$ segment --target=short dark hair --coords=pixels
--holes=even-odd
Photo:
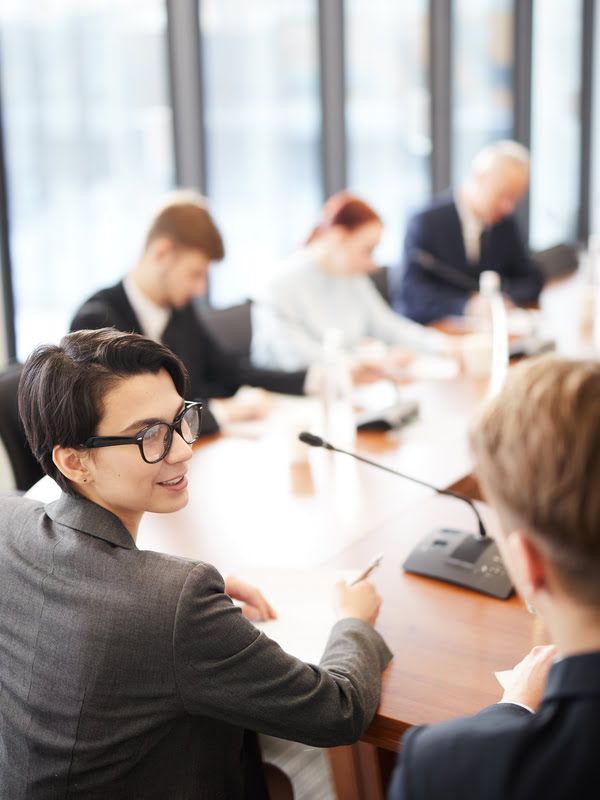
[[[72,484],[58,469],[51,458],[54,446],[77,447],[95,434],[103,413],[103,403],[106,393],[123,378],[146,373],[156,374],[162,367],[168,372],[179,395],[185,398],[189,383],[187,372],[181,360],[165,346],[138,334],[120,332],[111,327],[95,330],[82,330],[66,335],[58,345],[41,345],[32,352],[25,362],[19,384],[18,397],[19,411],[30,448],[45,472],[56,481],[62,490],[70,494],[76,494]]]

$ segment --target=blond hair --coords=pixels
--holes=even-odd
[[[600,364],[590,360],[571,360],[554,356],[547,356],[522,363],[511,369],[502,392],[486,406],[472,427],[471,442],[477,465],[476,472],[485,495],[508,512],[509,517],[524,528],[543,548],[569,593],[595,605],[600,605]]]
[[[474,175],[482,175],[508,163],[511,163],[521,167],[524,171],[528,172],[530,163],[529,153],[526,147],[516,141],[510,140],[499,140],[483,147],[475,156],[471,164],[471,173]]]
[[[221,235],[209,212],[205,198],[200,194],[192,190],[181,189],[172,192],[164,198],[151,223],[144,242],[144,251],[155,240],[161,238],[169,239],[175,246],[203,251],[212,260],[221,260],[224,256],[224,247]]]

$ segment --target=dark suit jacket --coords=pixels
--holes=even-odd
[[[467,260],[461,225],[455,202],[450,194],[443,194],[431,206],[414,215],[408,224],[401,267],[392,270],[390,278],[392,304],[396,311],[418,322],[425,324],[448,316],[461,314],[472,291],[478,291],[479,274],[484,270],[493,270],[499,273],[503,291],[517,304],[527,304],[537,300],[543,284],[542,274],[529,257],[520,235],[515,218],[510,215],[484,232],[479,263],[471,264]],[[424,269],[417,254],[419,250],[429,254],[458,273],[458,277],[464,285],[458,286],[441,276]]]
[[[183,362],[189,371],[191,384],[191,398],[205,401],[211,398],[232,396],[241,385],[258,386],[272,391],[291,394],[302,394],[307,371],[289,372],[256,368],[246,361],[225,352],[200,320],[192,305],[188,304],[182,309],[173,311],[162,340]],[[116,286],[101,290],[88,299],[79,309],[71,323],[70,330],[93,329],[112,327],[128,332],[143,333],[140,323],[127,297],[121,281]],[[214,433],[219,427],[207,408],[203,417],[203,434]]]
[[[333,629],[320,666],[308,665],[289,655],[248,621],[223,592],[223,579],[212,566],[139,549],[115,515],[85,499],[64,495],[47,506],[19,496],[0,500],[0,799],[5,800],[55,800],[69,797],[96,800],[264,800],[261,788],[245,783],[249,766],[243,745],[245,728],[318,746],[340,745],[358,738],[376,711],[380,692],[380,672],[391,656],[382,639],[371,627],[357,620],[340,620]]]
[[[403,738],[396,769],[388,795],[389,800],[560,800],[567,798],[600,798],[600,759],[597,752],[600,739],[600,652],[566,658],[552,665],[540,710],[535,715],[513,704],[499,704],[488,707],[476,715],[431,726],[411,729]]]

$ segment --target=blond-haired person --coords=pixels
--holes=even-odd
[[[549,356],[511,369],[505,388],[487,407],[473,429],[472,442],[479,480],[485,495],[498,512],[501,525],[497,543],[518,593],[543,621],[553,645],[535,648],[516,666],[500,701],[473,716],[431,726],[412,729],[403,740],[389,796],[390,800],[453,800],[511,800],[589,798],[600,797],[600,762],[597,754],[600,726],[600,362],[573,361]]]
[[[526,194],[529,183],[529,155],[527,149],[517,142],[503,139],[488,145],[477,153],[463,182],[455,190],[442,193],[428,206],[414,214],[407,225],[401,264],[391,274],[392,303],[397,312],[424,324],[450,316],[476,313],[479,301],[478,294],[479,275],[484,269],[499,272],[503,292],[509,304],[526,305],[537,301],[543,282],[542,274],[529,256],[514,216],[516,207]]]

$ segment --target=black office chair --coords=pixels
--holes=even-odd
[[[542,271],[545,281],[555,279],[572,273],[578,267],[578,249],[575,244],[567,243],[560,243],[544,250],[531,252],[532,258]]]
[[[390,304],[389,273],[389,267],[385,266],[380,266],[373,272],[369,273],[369,276],[375,286],[385,301]]]
[[[17,392],[22,366],[14,363],[0,374],[0,437],[12,466],[16,488],[21,491],[26,491],[43,476],[43,471],[28,446],[18,413]]]
[[[247,358],[250,353],[252,333],[251,320],[251,301],[247,300],[243,303],[221,309],[205,306],[200,308],[200,313],[202,318],[209,330],[221,345],[226,352]]]

